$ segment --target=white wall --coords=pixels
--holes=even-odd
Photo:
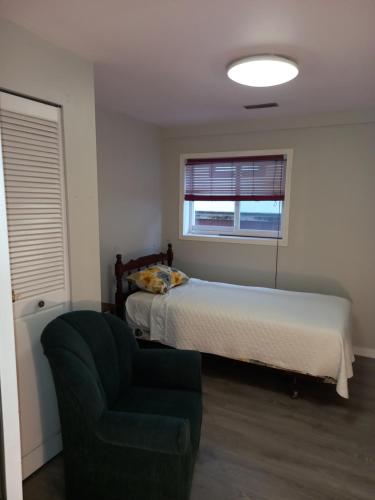
[[[100,227],[102,298],[104,302],[114,302],[114,271],[115,255],[119,253],[123,254],[123,261],[145,254],[160,250],[161,228],[161,208],[160,133],[158,128],[127,116],[105,111],[97,110],[97,139]]]
[[[194,276],[214,280],[273,287],[275,264],[275,248],[270,246],[190,241],[178,240],[179,155],[183,153],[259,149],[294,148],[294,159],[291,186],[289,237],[288,246],[279,248],[279,288],[327,293],[349,297],[353,302],[354,324],[354,345],[375,349],[374,285],[375,281],[375,233],[374,229],[375,199],[375,122],[350,124],[347,117],[342,125],[306,126],[295,128],[284,128],[256,131],[254,124],[244,124],[217,126],[204,126],[166,130],[163,149],[163,242],[172,241],[175,252],[175,263]]]
[[[16,92],[24,95],[49,101],[61,105],[63,110],[68,218],[69,222],[68,228],[71,280],[71,294],[74,307],[79,308],[87,307],[94,308],[100,307],[100,268],[96,149],[93,65],[66,51],[50,44],[12,23],[0,20],[0,88]]]
[[[74,307],[80,307],[100,308],[100,273],[96,149],[93,65],[68,52],[52,45],[7,21],[0,20],[0,88],[31,97],[49,101],[62,106],[65,154],[70,269],[71,273],[71,295]],[[9,276],[9,260],[7,254],[6,223],[3,193],[0,193],[0,281],[1,353],[0,360],[1,392],[4,422],[4,442],[6,457],[6,476],[7,498],[17,500],[22,497],[20,447],[15,353],[12,310]]]
[[[19,409],[17,387],[17,378],[14,329],[10,272],[7,226],[5,191],[2,158],[1,137],[0,139],[0,316],[1,320],[0,343],[0,428],[1,433],[0,444],[3,448],[0,452],[0,481],[5,483],[4,488],[0,487],[0,498],[4,489],[7,499],[22,500],[22,484],[21,453],[19,419]],[[4,450],[5,463],[3,463],[2,451]]]

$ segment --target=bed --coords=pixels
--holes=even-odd
[[[335,384],[337,393],[344,398],[348,398],[348,380],[353,374],[352,368],[353,356],[350,333],[351,305],[347,299],[327,295],[218,283],[191,278],[187,283],[172,289],[166,295],[156,295],[130,288],[123,290],[123,274],[159,262],[172,265],[173,255],[170,245],[167,252],[144,257],[122,264],[121,256],[117,256],[116,270],[117,286],[116,299],[117,313],[125,317],[135,332],[142,332],[142,337],[170,346],[183,349],[191,349],[243,361],[262,364],[294,373],[310,375]]]

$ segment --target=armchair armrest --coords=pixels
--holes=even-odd
[[[201,392],[201,355],[198,351],[166,349],[140,349],[137,354],[133,367],[133,382],[135,385],[164,388],[168,389],[187,390]]]
[[[187,419],[147,414],[142,414],[123,412],[105,411],[94,427],[95,437],[104,445],[135,448],[149,451],[173,454],[184,454],[187,450],[190,443],[190,425]]]

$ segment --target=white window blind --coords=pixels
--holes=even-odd
[[[55,121],[0,109],[0,124],[5,184],[13,297],[16,302],[33,296],[65,289],[64,221],[62,165],[61,158],[61,141],[60,124]]]

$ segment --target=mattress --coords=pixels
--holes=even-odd
[[[127,313],[132,322],[150,331],[150,338],[171,346],[184,349],[192,349],[241,360],[258,362],[283,369],[335,380],[337,392],[343,397],[348,398],[348,380],[352,375],[353,355],[350,334],[351,304],[347,299],[326,295],[217,283],[191,279],[185,284],[175,288],[165,295],[155,295],[139,292],[130,296],[127,302]]]

